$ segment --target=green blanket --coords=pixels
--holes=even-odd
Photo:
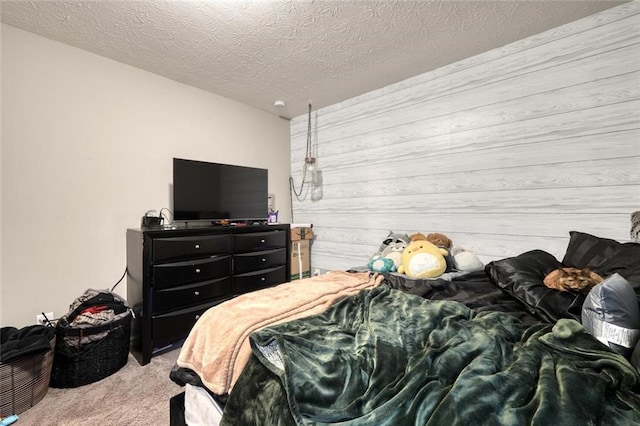
[[[250,336],[254,354],[228,398],[222,425],[239,425],[337,424],[344,425],[522,425],[526,424],[549,425],[640,424],[640,376],[626,360],[591,337],[579,323],[573,320],[561,320],[556,324],[525,325],[510,315],[497,312],[476,313],[458,302],[425,300],[383,286],[342,300],[322,314],[263,329]]]

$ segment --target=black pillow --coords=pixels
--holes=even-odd
[[[568,318],[580,321],[582,307],[585,297],[584,295],[552,289],[543,284],[544,277],[552,271],[563,266],[553,255],[541,250],[534,250],[522,254],[518,256],[491,262],[485,267],[485,272],[495,284],[524,304],[530,312],[545,321],[554,322],[562,318]]]
[[[581,232],[571,231],[569,244],[562,263],[566,266],[583,269],[588,268],[605,278],[617,273],[626,279],[634,289],[636,295],[640,295],[640,243],[623,243],[610,239],[602,238]]]
[[[598,284],[591,289],[584,303],[582,311],[582,325],[597,339],[615,351],[629,358],[637,343],[640,332],[640,310],[633,289],[628,282],[618,274],[613,274],[604,281]]]

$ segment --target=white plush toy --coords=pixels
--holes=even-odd
[[[459,247],[455,247],[451,250],[453,257],[453,265],[456,270],[463,272],[471,272],[480,271],[484,269],[484,265],[477,256],[476,254],[463,248]]]

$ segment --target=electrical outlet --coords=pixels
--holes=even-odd
[[[46,320],[44,315],[40,314],[39,314],[37,315],[36,316],[36,324],[43,325],[48,325],[47,320]],[[49,321],[53,321],[54,317],[54,313],[52,312],[45,312],[46,317]]]

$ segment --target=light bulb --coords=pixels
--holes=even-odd
[[[316,172],[316,167],[315,158],[311,157],[306,157],[305,159],[304,176],[304,181],[307,182],[312,182],[314,178],[314,176]]]

